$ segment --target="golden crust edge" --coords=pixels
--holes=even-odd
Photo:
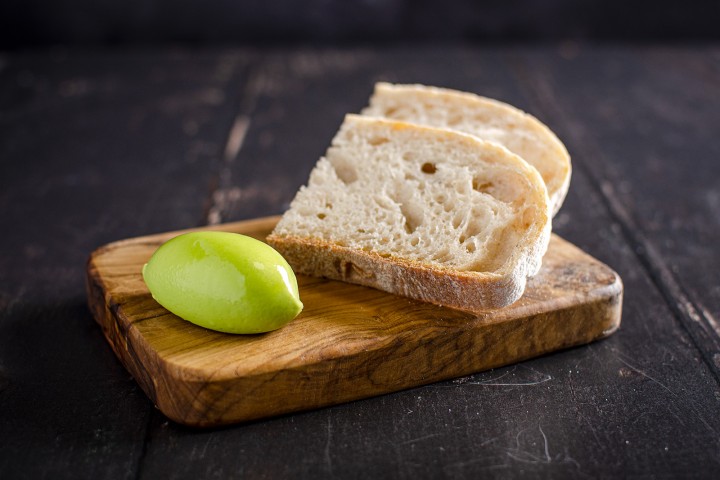
[[[368,252],[315,239],[271,233],[265,241],[279,251],[297,273],[347,282],[377,289],[390,293],[446,307],[475,312],[482,312],[507,306],[518,300],[524,291],[526,282],[525,268],[516,268],[505,274],[454,270],[431,266],[401,258],[385,257],[373,252]]]

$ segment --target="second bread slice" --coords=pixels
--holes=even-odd
[[[370,105],[362,111],[364,115],[373,116],[443,128],[449,128],[477,136],[482,139],[497,142],[520,156],[531,165],[537,168],[547,187],[553,215],[559,210],[567,193],[571,174],[570,156],[564,146],[550,129],[534,117],[506,103],[472,94],[448,89],[418,85],[395,85],[387,83],[378,83],[370,100]]]
[[[361,284],[416,299],[467,310],[482,310],[505,306],[517,300],[523,293],[527,278],[537,272],[549,240],[550,210],[546,188],[538,172],[519,157],[499,145],[457,132],[387,120],[348,115],[325,156],[318,161],[306,187],[302,187],[267,241],[285,257],[296,272]]]

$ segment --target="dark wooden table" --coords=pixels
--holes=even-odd
[[[567,44],[535,48],[434,47],[374,49],[51,51],[0,55],[0,478],[409,478],[560,478],[565,477],[718,478],[720,467],[720,51],[719,47],[595,47]],[[83,282],[86,257],[96,247],[116,239],[282,212],[347,113],[363,108],[376,79],[447,86],[502,99],[536,115],[558,132],[573,157],[574,173],[568,200],[554,222],[555,231],[619,271],[626,286],[622,329],[607,340],[473,376],[334,407],[216,430],[196,431],[174,424],[157,411],[112,353],[87,308]]]

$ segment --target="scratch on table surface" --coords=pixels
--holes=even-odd
[[[679,299],[677,303],[680,308],[684,310],[689,317],[695,322],[700,324],[702,323],[702,319],[699,314],[690,300],[686,298],[681,298],[683,299]]]
[[[471,380],[472,376],[459,378],[452,381],[452,385],[434,385],[430,388],[455,388],[459,385],[501,386],[532,386],[541,384],[553,380],[553,377],[526,366],[521,366],[525,369],[530,370],[543,378],[536,380],[521,381],[513,382],[515,381],[498,382],[509,375],[515,375],[518,366],[514,366],[511,370],[507,371],[496,377],[485,380],[481,380],[477,381]]]
[[[632,370],[646,378],[657,384],[663,388],[670,393],[673,394],[672,390],[666,385],[637,367],[629,363],[621,357],[620,352],[616,352],[616,358],[622,363]]]
[[[538,428],[543,438],[544,444],[544,450],[547,463],[548,462],[552,461],[551,460],[549,453],[549,448],[547,436],[545,434],[540,424],[538,424]]]
[[[404,441],[401,442],[397,445],[402,445],[409,444],[440,436],[444,433],[440,432],[437,432],[439,433],[434,433],[425,435]]]
[[[209,436],[206,440],[201,448],[197,448],[199,447],[194,445],[190,454],[190,458],[197,458],[201,459],[205,458],[209,444],[213,441],[213,437]]]
[[[250,125],[250,118],[243,114],[241,114],[236,117],[228,135],[224,151],[224,158],[226,162],[234,160],[239,152],[243,144]]]
[[[511,371],[506,372],[498,377],[486,380],[478,381],[471,381],[465,382],[466,384],[490,386],[530,386],[542,384],[553,379],[553,377],[538,371],[530,367],[524,366],[523,369],[529,370],[542,377],[537,380],[521,381],[513,382],[515,381],[497,382],[500,380],[510,374],[515,374],[517,367],[513,367]]]
[[[673,417],[674,418],[678,421],[678,423],[684,427],[686,426],[686,424],[678,413],[676,412],[674,407],[675,407],[674,403],[669,403],[667,409]]]
[[[231,167],[243,145],[250,125],[250,117],[244,114],[237,115],[229,132],[225,145],[223,156],[223,164],[220,170],[218,180],[219,188],[213,192],[211,205],[208,211],[206,220],[209,225],[217,225],[223,221],[223,213],[231,210],[233,205],[238,202],[241,196],[241,192],[239,188],[232,185],[232,171]]]
[[[517,447],[506,450],[506,454],[513,459],[521,462],[530,464],[547,463],[552,463],[552,458],[549,452],[549,443],[547,437],[539,423],[537,427],[543,439],[543,451],[544,457],[532,453],[521,448],[520,443],[520,437],[530,429],[523,429],[518,432],[515,438],[516,446]]]
[[[496,386],[531,386],[540,384],[544,383],[553,379],[553,377],[548,375],[547,377],[537,381],[524,382],[510,383],[493,383],[488,381],[474,382],[467,382],[467,384],[475,385]]]
[[[708,310],[701,305],[698,305],[701,311],[707,322],[716,333],[720,337],[720,324]]]
[[[327,422],[326,437],[326,442],[324,450],[324,458],[327,469],[331,476],[333,475],[332,458],[331,460],[330,451],[332,440],[332,428],[331,419],[328,415]]]
[[[677,397],[677,394],[671,390],[668,386],[648,374],[644,371],[632,365],[622,358],[622,355],[617,350],[613,349],[614,354],[618,360],[629,368],[660,386],[674,397]],[[715,429],[704,419],[700,413],[696,411],[693,405],[689,405],[689,406],[697,418],[709,431],[716,435],[718,434]],[[671,412],[679,421],[680,417]],[[683,425],[684,422],[680,421]]]

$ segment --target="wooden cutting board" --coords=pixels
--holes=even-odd
[[[322,279],[298,276],[304,311],[285,328],[265,334],[241,336],[213,332],[179,319],[153,300],[140,274],[143,265],[161,243],[182,232],[172,232],[111,243],[93,252],[87,264],[87,290],[90,309],[118,357],[161,411],[176,422],[193,426],[216,426],[341,403],[478,372],[602,338],[614,332],[620,325],[623,287],[619,276],[614,271],[554,234],[539,274],[529,281],[524,297],[509,307],[479,315],[423,303],[368,288]],[[270,217],[207,228],[242,233],[263,240],[280,217]]]

